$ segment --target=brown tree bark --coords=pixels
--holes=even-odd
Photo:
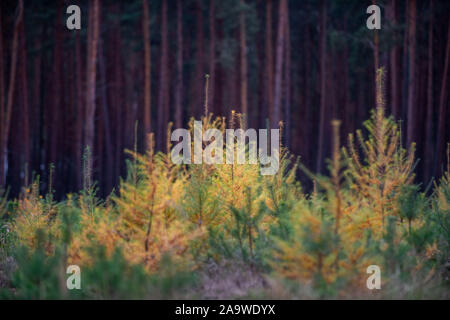
[[[284,89],[283,117],[284,119],[284,142],[286,147],[290,147],[291,123],[291,68],[291,48],[290,37],[289,14],[289,10],[286,4],[286,15],[284,31],[285,33],[285,60],[284,83],[283,87]]]
[[[88,38],[87,67],[87,89],[85,123],[85,139],[84,146],[89,147],[93,155],[95,131],[95,122],[96,100],[96,82],[97,68],[98,50],[99,28],[99,15],[100,5],[99,0],[91,0],[89,10],[90,21]]]
[[[211,0],[209,14],[210,41],[209,46],[209,73],[210,77],[209,86],[209,96],[208,100],[212,110],[217,115],[215,103],[215,95],[216,73],[216,33],[215,10],[215,1]]]
[[[416,53],[416,23],[417,19],[416,6],[416,0],[412,0],[409,2],[408,21],[408,31],[409,53],[408,81],[408,88],[407,121],[407,149],[412,144],[415,138],[415,127],[416,115],[415,104],[416,94],[415,90],[416,82],[416,65],[415,61]]]
[[[77,111],[76,115],[75,132],[75,140],[74,144],[75,152],[75,174],[76,188],[79,189],[82,187],[82,163],[83,141],[83,129],[84,117],[85,113],[83,100],[82,79],[82,64],[83,66],[81,51],[81,37],[79,31],[75,35],[75,58],[76,86],[75,90],[76,100],[76,107]]]
[[[268,111],[269,117],[273,114],[273,95],[274,91],[273,86],[274,82],[273,47],[273,41],[272,28],[273,24],[272,20],[273,0],[266,0],[266,26],[265,49],[265,66],[266,72],[265,70],[266,77],[265,81],[266,93],[266,110]]]
[[[427,82],[427,101],[425,137],[426,141],[425,152],[425,179],[428,181],[431,177],[433,171],[434,159],[436,155],[433,151],[433,110],[434,112],[433,103],[433,0],[430,0],[430,18],[428,34],[428,59]]]
[[[391,102],[391,111],[394,118],[398,119],[400,116],[400,106],[398,86],[398,77],[399,73],[398,66],[398,48],[396,44],[394,44],[389,53],[390,57],[390,86],[391,90],[390,94]],[[396,0],[391,0],[388,5],[387,10],[387,15],[390,22],[392,26],[396,26]]]
[[[159,150],[162,150],[164,146],[166,133],[165,130],[168,120],[169,105],[168,98],[169,100],[168,79],[168,37],[167,14],[167,0],[163,0],[162,4],[161,21],[161,47],[160,70],[160,87],[158,103],[158,128],[157,132],[158,134],[157,145]]]
[[[142,7],[143,11],[142,26],[143,37],[144,47],[144,70],[145,68],[144,77],[144,130],[145,136],[151,132],[151,58],[150,35],[150,24],[149,9],[148,0],[142,0]],[[145,139],[146,144],[147,139]]]
[[[112,179],[113,175],[113,162],[112,133],[111,129],[110,112],[110,107],[108,103],[106,85],[107,87],[107,81],[105,61],[104,49],[104,42],[102,39],[99,43],[99,68],[101,85],[100,89],[100,95],[101,99],[103,128],[105,148],[105,151],[104,164],[105,162],[103,178],[104,182],[104,191],[106,195],[111,191],[113,187],[113,183]]]
[[[20,64],[19,62],[20,70],[20,83],[22,107],[22,114],[21,118],[22,122],[21,124],[22,128],[22,146],[23,158],[22,163],[24,166],[24,176],[24,181],[28,183],[30,174],[31,156],[30,129],[29,120],[30,113],[29,112],[28,81],[27,72],[27,56],[26,43],[25,24],[23,19],[22,19],[19,30],[20,46]]]
[[[374,52],[374,69],[375,69],[374,79],[376,82],[376,75],[379,68],[380,67],[379,62],[379,36],[378,31],[376,28],[374,31],[374,42],[373,46]],[[372,0],[372,2],[375,6],[376,4],[376,0]]]
[[[181,128],[183,124],[182,100],[183,92],[183,27],[182,4],[182,0],[177,0],[177,58],[176,56],[177,71],[175,99],[175,128]]]
[[[202,7],[202,1],[197,0],[195,4],[196,28],[196,41],[195,64],[195,68],[194,73],[192,79],[193,79],[192,90],[190,90],[190,109],[193,116],[197,117],[203,114],[203,105],[204,93],[205,59],[204,54],[205,50],[204,45],[204,25]]]
[[[61,111],[62,107],[63,89],[62,79],[63,59],[63,30],[60,26],[63,14],[63,1],[59,0],[57,3],[56,16],[54,23],[54,32],[55,42],[53,50],[52,68],[51,87],[51,101],[47,110],[48,120],[49,118],[48,139],[48,155],[46,165],[54,164],[55,170],[59,172],[60,168],[57,160],[58,154],[62,154],[62,145],[64,140],[62,138],[64,127],[62,124],[63,113]],[[59,189],[60,180],[55,180],[53,186],[57,191]]]
[[[325,132],[326,96],[326,33],[326,20],[327,10],[325,1],[321,0],[320,17],[320,83],[320,92],[321,96],[320,101],[320,117],[319,130],[318,149],[316,167],[317,172],[322,172],[323,155]]]
[[[279,123],[281,119],[281,113],[282,91],[282,71],[284,56],[285,33],[284,30],[286,24],[287,12],[287,0],[280,0],[279,4],[279,17],[277,34],[276,55],[275,75],[274,90],[274,98],[273,111],[271,117],[271,128],[275,128],[279,126]]]
[[[448,72],[450,60],[450,22],[448,26],[447,37],[447,41],[445,55],[444,71],[443,72],[441,86],[439,102],[438,132],[437,147],[437,155],[435,169],[439,170],[438,166],[439,162],[444,159],[444,153],[447,147],[445,141],[446,111],[446,104],[448,103],[447,98],[447,86]]]
[[[32,102],[33,100],[31,119],[32,117],[31,126],[31,137],[40,137],[41,127],[42,129],[41,114],[41,110],[42,106],[41,99],[42,57],[41,50],[44,34],[43,29],[39,28],[39,36],[35,38],[34,43],[34,50],[36,53],[34,57],[33,64],[33,83]],[[32,168],[39,168],[40,164],[41,154],[41,142],[39,138],[32,139]]]
[[[3,121],[1,125],[0,150],[0,186],[5,186],[5,181],[6,173],[4,169],[5,167],[5,162],[7,155],[7,147],[11,124],[11,118],[16,79],[16,75],[18,52],[19,28],[23,20],[23,0],[19,0],[18,4],[17,15],[13,31],[12,47],[11,52],[11,59],[9,79],[9,85],[7,94],[6,105],[2,107],[1,113],[4,114]]]
[[[247,128],[246,122],[248,115],[248,94],[247,63],[247,57],[246,30],[245,11],[244,13],[245,5],[245,0],[240,1],[242,7],[240,13],[240,75],[241,85],[240,89],[241,89],[240,95],[241,99],[241,112],[245,115],[244,120],[244,124]]]
[[[3,47],[3,37],[2,14],[2,9],[0,4],[0,134],[4,135],[3,134],[4,122],[5,113],[4,115],[5,101],[5,68],[4,64],[5,64],[4,58]],[[0,186],[4,186],[3,185],[4,172],[3,153],[2,149],[0,149],[0,177],[3,180],[0,180]],[[2,147],[2,137],[0,137],[0,148]]]

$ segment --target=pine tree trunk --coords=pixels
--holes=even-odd
[[[175,105],[175,128],[181,128],[183,124],[182,100],[183,90],[183,27],[182,4],[182,0],[177,0],[177,59],[176,57],[177,65],[177,78],[176,82]]]
[[[99,0],[92,0],[90,3],[89,14],[90,18],[90,22],[88,38],[88,49],[87,58],[88,62],[87,77],[87,96],[86,103],[85,126],[85,147],[89,147],[93,155],[95,128],[96,95],[96,84],[98,49],[99,27],[99,6],[100,8]]]
[[[450,60],[450,22],[449,24],[447,34],[447,41],[446,48],[444,69],[442,77],[440,96],[439,103],[439,115],[437,147],[437,155],[435,169],[439,170],[438,166],[439,162],[444,159],[444,153],[446,149],[445,137],[446,113],[446,104],[448,103],[447,98],[447,84],[448,72]]]
[[[144,47],[144,70],[145,68],[144,77],[144,130],[145,136],[151,132],[151,59],[150,36],[150,24],[149,9],[148,0],[142,0],[142,7],[143,11],[142,26],[143,37]]]
[[[272,18],[273,3],[272,0],[266,0],[266,30],[265,49],[266,55],[265,60],[266,77],[265,81],[266,85],[266,109],[271,119],[273,112],[273,95],[274,91],[273,86],[274,82],[274,78],[273,71],[274,73],[273,58],[273,51]],[[265,128],[265,123],[263,123],[263,124]]]
[[[76,86],[76,109],[75,140],[75,172],[76,188],[79,189],[82,187],[82,160],[83,138],[83,131],[84,115],[85,113],[83,100],[82,79],[82,70],[81,66],[83,65],[82,61],[81,48],[81,37],[79,31],[75,35],[75,58]]]
[[[379,63],[379,37],[378,30],[376,29],[372,31],[374,31],[374,47],[373,45],[374,53],[374,70],[375,68],[374,80],[376,81],[377,72],[380,66]],[[376,0],[373,0],[372,2],[375,6],[376,4]]]
[[[193,76],[192,90],[190,90],[191,104],[190,108],[192,116],[198,117],[203,114],[203,104],[202,102],[204,98],[204,78],[205,74],[204,67],[205,62],[204,55],[204,27],[203,22],[202,1],[197,0],[195,5],[196,17],[196,43],[195,64],[195,68]]]
[[[322,170],[323,154],[325,134],[326,96],[326,20],[327,10],[325,1],[321,0],[320,19],[320,80],[320,91],[321,95],[320,104],[320,119],[319,128],[318,151],[317,156],[316,171],[320,173]]]
[[[290,31],[288,9],[286,6],[286,15],[284,31],[285,33],[285,60],[284,83],[283,87],[284,89],[284,113],[283,117],[284,119],[284,136],[285,140],[284,142],[286,147],[289,147],[290,145],[291,121],[290,123],[291,115],[291,54]]]
[[[103,120],[103,129],[105,145],[105,152],[106,152],[104,160],[105,165],[103,178],[104,180],[104,191],[106,195],[111,191],[113,187],[113,183],[112,179],[113,175],[112,170],[113,165],[112,162],[113,158],[112,141],[112,136],[110,116],[110,107],[108,103],[106,86],[107,82],[105,60],[104,49],[104,42],[102,39],[99,43],[99,66],[101,86],[101,90],[100,91]]]
[[[53,57],[52,61],[53,67],[51,81],[51,98],[50,107],[47,111],[50,125],[49,130],[49,143],[47,165],[53,164],[56,172],[60,173],[60,163],[57,161],[58,153],[62,153],[62,144],[64,141],[62,138],[64,125],[61,125],[63,115],[61,111],[63,96],[63,87],[62,83],[63,79],[62,75],[63,61],[63,32],[59,25],[63,14],[62,1],[58,1],[56,13],[56,17],[54,23],[54,35],[55,39],[53,53]],[[59,190],[60,181],[59,179],[54,181],[53,187],[57,190]]]
[[[390,84],[391,90],[390,94],[391,100],[391,112],[395,119],[398,119],[400,116],[400,105],[398,87],[398,77],[399,73],[398,68],[398,49],[396,44],[394,44],[390,51]],[[388,5],[387,12],[388,18],[391,24],[394,26],[396,25],[396,0],[391,0]]]
[[[31,150],[30,137],[29,114],[28,88],[27,67],[27,58],[26,43],[25,24],[22,18],[20,25],[20,59],[20,83],[22,106],[22,114],[21,118],[22,120],[22,141],[23,163],[25,167],[24,174],[24,181],[28,181],[29,177],[31,161],[31,156],[30,158]]]
[[[241,9],[240,16],[240,68],[241,90],[241,111],[245,116],[246,120],[248,116],[248,96],[247,98],[248,93],[247,67],[247,56],[246,33],[246,25],[244,9]],[[241,0],[241,5],[243,8],[245,4],[244,0]],[[246,128],[246,122],[245,125]]]
[[[274,90],[274,97],[273,112],[271,116],[271,128],[277,128],[281,119],[281,113],[282,91],[282,71],[284,56],[284,52],[285,34],[284,29],[286,24],[287,4],[287,0],[280,0],[279,13],[279,17],[277,34],[276,55],[275,75]]]
[[[19,28],[21,23],[23,19],[23,0],[19,0],[18,5],[18,14],[14,26],[12,43],[11,56],[10,72],[9,77],[9,85],[7,95],[6,106],[2,106],[2,113],[4,113],[1,136],[0,139],[0,186],[4,186],[6,181],[5,180],[6,176],[5,167],[5,163],[7,156],[7,149],[8,141],[10,130],[11,122],[11,118],[15,88],[16,79],[16,75],[18,52]]]
[[[215,53],[216,47],[216,35],[215,12],[215,1],[211,0],[209,14],[210,41],[209,46],[209,74],[210,78],[209,83],[209,88],[208,99],[210,107],[209,110],[213,110],[216,115],[218,115],[215,109],[215,97],[216,71],[216,51]]]
[[[427,87],[427,100],[426,123],[426,131],[425,135],[426,143],[425,150],[426,148],[425,163],[425,178],[427,182],[430,179],[433,171],[434,158],[436,155],[433,151],[433,131],[432,133],[433,125],[433,59],[433,0],[430,0],[430,18],[428,36],[428,64]]]
[[[44,36],[43,29],[39,28],[39,36],[35,38],[34,45],[34,51],[36,52],[33,63],[33,88],[32,99],[33,103],[32,110],[32,119],[31,124],[32,128],[31,133],[32,137],[40,137],[41,127],[42,127],[41,116],[41,110],[42,106],[41,101],[41,93],[42,61],[42,55],[40,52],[42,45],[42,40]],[[32,152],[33,150],[32,161],[33,165],[30,167],[38,169],[40,165],[41,149],[41,143],[40,139],[33,139],[32,142]],[[1,71],[0,74],[4,74]]]
[[[158,101],[158,117],[157,115],[158,123],[158,149],[163,150],[165,139],[166,134],[165,129],[167,125],[168,119],[168,106],[169,108],[168,100],[169,98],[168,93],[168,38],[167,15],[167,0],[163,0],[162,4],[161,21],[161,49],[160,72],[160,89]]]
[[[407,147],[408,149],[415,139],[415,123],[416,117],[415,102],[416,96],[415,92],[416,80],[416,66],[415,62],[416,50],[416,22],[417,18],[416,11],[416,0],[412,0],[409,2],[408,21],[409,19],[408,28],[409,56],[408,81],[408,105],[407,117],[408,121],[407,128]]]

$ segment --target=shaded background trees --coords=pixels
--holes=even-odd
[[[435,0],[412,1],[376,0],[382,10],[382,29],[375,34],[366,28],[366,9],[373,1],[347,0],[304,0],[232,0],[222,1],[200,0],[117,1],[109,0],[81,1],[10,1],[0,3],[0,184],[11,188],[11,194],[15,196],[34,174],[41,176],[42,188],[48,188],[49,164],[54,163],[53,185],[58,197],[82,187],[82,152],[87,144],[93,149],[93,172],[102,195],[109,195],[125,171],[125,148],[133,148],[136,120],[138,148],[142,152],[146,146],[145,134],[154,130],[158,149],[165,150],[167,123],[172,120],[178,126],[185,126],[190,116],[198,117],[203,113],[205,74],[210,74],[208,99],[210,112],[228,118],[232,110],[247,113],[247,125],[254,128],[277,127],[280,120],[284,122],[284,141],[306,166],[320,172],[325,170],[325,158],[329,156],[332,117],[342,120],[341,138],[361,127],[375,103],[375,64],[386,67],[386,109],[401,123],[404,145],[416,141],[420,160],[416,172],[424,185],[441,173],[445,162],[446,143],[450,140],[448,96],[448,79],[450,52],[450,2]],[[65,26],[65,9],[70,4],[78,4],[82,9],[82,30],[69,31]]]

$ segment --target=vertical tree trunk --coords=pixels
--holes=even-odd
[[[167,18],[167,0],[163,0],[162,5],[161,20],[161,49],[160,72],[160,89],[158,103],[158,149],[162,150],[165,140],[165,129],[167,124],[168,118],[168,106],[169,108],[168,99],[168,54],[168,41]]]
[[[204,66],[205,62],[204,57],[204,27],[203,22],[202,1],[197,0],[195,5],[196,17],[196,42],[195,65],[195,69],[194,71],[192,88],[190,96],[191,106],[191,114],[196,117],[200,116],[203,112],[202,103],[204,95]]]
[[[398,119],[400,116],[400,105],[398,87],[398,73],[399,75],[398,66],[398,49],[396,44],[394,44],[390,51],[390,84],[391,90],[390,94],[391,100],[391,111],[394,118]],[[396,26],[396,0],[391,0],[388,5],[387,12],[388,18],[392,26]]]
[[[145,68],[144,77],[144,126],[144,130],[145,136],[151,132],[151,59],[150,36],[150,24],[149,9],[148,0],[142,0],[143,14],[142,23],[142,27],[144,47],[144,70]],[[147,141],[145,138],[145,143]]]
[[[408,28],[409,56],[408,81],[408,105],[407,117],[408,121],[407,128],[407,147],[409,147],[414,140],[415,136],[415,122],[416,118],[415,101],[416,96],[415,92],[416,78],[415,76],[416,70],[415,58],[416,54],[416,21],[417,17],[416,12],[416,0],[412,0],[409,2],[408,21],[409,19]]]
[[[3,135],[4,131],[4,119],[5,113],[4,115],[5,101],[5,67],[3,47],[3,37],[2,14],[1,5],[0,8],[0,134]],[[3,152],[4,151],[0,150],[0,167],[1,165],[0,172],[0,178],[3,178],[3,172],[4,168],[3,157]],[[2,146],[2,137],[0,137],[0,149]],[[3,186],[3,179],[0,182],[0,186]]]
[[[22,106],[22,117],[21,115],[22,123],[22,148],[23,155],[24,175],[24,180],[25,182],[29,181],[29,177],[31,161],[31,154],[30,133],[29,118],[30,114],[29,111],[28,90],[27,67],[27,58],[26,43],[25,24],[23,18],[20,24],[20,59],[20,83]]]
[[[85,123],[85,147],[89,147],[93,155],[95,128],[96,95],[96,84],[98,49],[99,27],[99,15],[100,5],[99,0],[92,0],[90,3],[89,14],[90,18],[90,22],[88,38],[88,48],[87,59],[88,63],[87,70],[87,91]]]
[[[77,111],[76,115],[75,134],[75,174],[76,188],[79,189],[82,187],[82,161],[83,139],[83,129],[84,117],[85,113],[83,100],[82,79],[82,73],[81,38],[80,33],[76,31],[75,38],[75,58],[76,86],[76,107]]]
[[[241,112],[245,115],[245,119],[249,118],[248,117],[248,100],[247,93],[248,88],[247,69],[247,56],[246,33],[246,25],[244,9],[245,8],[245,4],[244,0],[241,0],[240,3],[241,3],[240,22],[240,67],[241,89]]]
[[[113,186],[112,175],[113,177],[112,169],[113,165],[112,162],[113,158],[112,141],[112,136],[110,116],[110,107],[108,103],[106,86],[107,86],[106,68],[105,63],[104,46],[104,42],[102,39],[99,43],[99,68],[100,74],[101,88],[100,92],[102,109],[103,121],[103,130],[105,138],[105,150],[106,154],[104,160],[105,165],[103,178],[104,180],[104,191],[106,195],[112,190]]]
[[[32,129],[31,133],[32,137],[38,137],[32,140],[32,152],[33,150],[32,161],[33,165],[31,167],[38,169],[40,165],[41,151],[41,142],[39,138],[40,136],[42,126],[41,117],[41,107],[42,109],[41,99],[42,58],[41,50],[44,34],[43,29],[39,28],[39,36],[35,38],[34,43],[34,51],[36,52],[33,63],[33,88],[32,99],[33,103],[32,110],[32,119],[31,123]]]
[[[114,171],[115,183],[117,184],[123,168],[123,159],[124,155],[123,151],[124,139],[124,125],[123,108],[124,104],[123,95],[123,74],[122,51],[113,49],[122,47],[120,22],[117,18],[113,26],[112,39],[109,44],[109,48],[108,52],[111,56],[110,62],[111,60],[110,68],[112,69],[111,73],[113,78],[110,93],[110,99],[112,106],[115,122],[113,133],[115,133],[114,142],[115,156]],[[119,17],[121,13],[120,9],[120,5],[116,3],[113,7],[113,14]]]
[[[433,151],[433,134],[432,130],[433,124],[433,61],[433,0],[430,0],[430,18],[428,34],[428,64],[427,87],[427,100],[426,123],[426,131],[425,138],[426,143],[425,150],[426,148],[425,165],[425,179],[428,181],[431,177],[433,171],[434,158],[436,155]]]
[[[15,87],[18,52],[19,28],[21,23],[23,19],[23,0],[19,0],[18,5],[18,14],[14,26],[12,43],[11,56],[10,72],[9,77],[9,84],[6,103],[6,106],[1,106],[2,108],[1,112],[4,113],[3,122],[1,127],[2,129],[0,140],[0,186],[4,186],[6,174],[5,170],[5,163],[7,156],[7,148],[9,135],[10,131],[12,110]]]
[[[213,112],[217,114],[215,106],[215,96],[216,70],[216,34],[215,11],[215,1],[211,0],[209,14],[210,41],[209,46],[209,75],[210,75],[208,99],[209,103],[212,107]]]
[[[218,115],[222,116],[226,115],[226,111],[224,111],[223,107],[224,101],[224,87],[226,79],[224,68],[219,62],[216,66],[216,80],[212,80],[215,82],[214,102],[215,104],[214,109]],[[218,43],[222,43],[224,37],[223,18],[217,18],[217,37]]]
[[[53,164],[55,166],[55,170],[60,174],[60,164],[57,160],[58,154],[62,154],[62,145],[64,141],[62,138],[64,127],[61,123],[63,118],[63,111],[61,113],[63,97],[62,91],[63,91],[62,77],[63,63],[63,31],[60,27],[60,21],[62,20],[63,12],[63,0],[58,0],[57,4],[56,17],[54,23],[54,36],[55,38],[52,63],[53,67],[51,81],[51,94],[50,107],[47,111],[49,122],[49,131],[48,144],[49,142],[47,165]],[[59,190],[60,182],[59,179],[54,181],[53,186],[55,190]]]
[[[441,162],[444,158],[444,154],[446,146],[445,139],[446,111],[446,104],[448,103],[447,98],[447,82],[448,72],[450,60],[450,22],[449,24],[447,34],[447,41],[445,55],[444,71],[443,71],[441,87],[439,102],[438,132],[437,147],[437,155],[435,169],[439,170],[438,166],[440,160]]]
[[[321,98],[320,101],[320,116],[319,133],[318,148],[316,168],[317,172],[321,172],[322,168],[324,142],[325,134],[326,94],[326,20],[327,10],[325,1],[321,0],[320,19],[320,80],[321,78],[320,87]]]
[[[291,48],[290,37],[289,14],[289,10],[286,4],[286,15],[284,31],[285,33],[285,60],[284,83],[284,112],[284,116],[283,116],[285,124],[284,129],[285,146],[288,147],[290,146],[291,122],[291,86]]]
[[[284,30],[287,11],[287,4],[286,0],[280,0],[279,13],[279,17],[277,34],[276,57],[275,73],[274,94],[274,101],[273,112],[271,116],[271,128],[275,128],[278,127],[281,117],[282,86],[282,71],[284,56],[283,52],[285,40],[285,34]]]
[[[274,82],[274,78],[273,71],[274,73],[273,58],[273,51],[272,18],[273,3],[272,0],[266,0],[266,30],[265,49],[266,55],[265,70],[266,76],[265,80],[266,94],[266,109],[268,113],[270,118],[273,113],[273,95],[274,91],[273,86]],[[262,124],[265,126],[265,123]]]
[[[375,69],[374,79],[376,82],[376,78],[377,72],[380,66],[379,65],[379,36],[378,31],[376,28],[374,31],[374,47],[373,45],[374,53],[374,69]],[[372,0],[372,2],[375,6],[376,4],[376,0]]]
[[[401,103],[400,118],[404,120],[407,115],[408,79],[409,79],[408,74],[408,26],[410,22],[408,18],[409,14],[409,1],[406,1],[405,6],[405,23],[406,27],[403,35],[402,58],[402,65],[401,88],[402,92],[401,97]],[[406,134],[403,134],[403,139],[402,143],[406,142]],[[402,130],[402,132],[404,128],[404,124]]]
[[[176,94],[175,92],[175,128],[181,128],[183,124],[182,100],[183,90],[183,27],[182,4],[182,0],[177,0],[177,55],[176,59],[177,67]]]

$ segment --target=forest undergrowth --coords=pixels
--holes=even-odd
[[[449,299],[450,271],[450,164],[442,177],[427,189],[414,183],[414,145],[403,148],[401,144],[401,132],[393,117],[386,117],[380,88],[377,107],[364,125],[364,129],[350,135],[345,146],[339,144],[339,121],[333,120],[332,158],[328,162],[328,175],[316,175],[302,165],[301,159],[295,159],[286,148],[281,147],[278,173],[272,176],[261,176],[259,165],[233,163],[220,165],[174,165],[169,153],[155,152],[153,135],[149,134],[146,154],[129,151],[128,174],[121,182],[119,188],[105,200],[96,196],[96,184],[92,180],[90,150],[84,153],[84,189],[76,194],[69,194],[64,201],[55,202],[51,184],[45,194],[40,194],[39,176],[23,189],[20,197],[11,201],[3,191],[0,204],[0,297],[6,299],[203,299],[232,298],[305,299]],[[242,127],[242,115],[235,113],[229,120],[206,113],[202,120],[204,130]],[[68,290],[66,286],[66,267],[77,264],[81,269],[81,290]],[[365,284],[368,278],[367,267],[378,265],[381,271],[381,289],[369,290]],[[297,179],[299,173],[308,175],[314,181],[314,189],[310,194],[305,192]]]

